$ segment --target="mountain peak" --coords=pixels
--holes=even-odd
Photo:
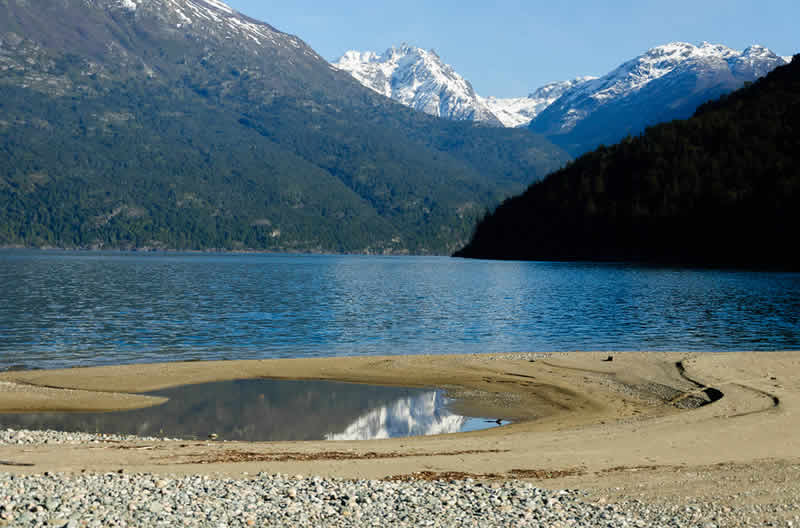
[[[428,51],[406,43],[388,48],[382,55],[374,52],[348,51],[332,65],[347,72],[364,85],[381,94],[417,110],[439,117],[457,120],[470,120],[496,126],[502,124],[473,89],[472,85],[441,59],[433,49]]]
[[[556,141],[574,153],[580,153],[599,144],[616,142],[627,133],[638,134],[644,127],[666,120],[689,117],[698,105],[740,87],[745,81],[754,81],[778,66],[786,64],[785,60],[763,46],[753,45],[741,52],[723,45],[703,42],[698,45],[682,42],[671,42],[648,50],[602,77],[584,82],[568,90],[556,101],[535,118],[531,126],[534,131],[553,137],[564,137]],[[609,135],[611,121],[625,123],[620,134]]]

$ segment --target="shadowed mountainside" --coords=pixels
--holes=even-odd
[[[641,136],[627,139],[611,148],[601,147],[528,188],[524,194],[507,200],[479,223],[470,243],[455,255],[476,258],[535,260],[639,260],[719,266],[771,267],[799,270],[795,239],[800,216],[800,63],[796,55],[791,64],[777,68],[768,76],[728,96],[702,106],[692,118],[648,128]]]

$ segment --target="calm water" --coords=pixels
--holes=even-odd
[[[324,256],[85,253],[0,251],[0,368],[41,368],[155,361],[349,355],[580,350],[693,350],[708,351],[800,349],[800,274],[668,269],[615,264],[488,262],[444,258]]]
[[[0,414],[0,428],[52,429],[57,430],[205,439],[209,434],[217,434],[220,440],[262,441],[311,440],[361,440],[451,433],[490,428],[498,424],[489,419],[465,417],[452,413],[447,406],[449,402],[442,391],[373,386],[318,381],[240,380],[186,386],[149,393],[170,398],[165,404],[139,410],[107,413],[60,413]]]

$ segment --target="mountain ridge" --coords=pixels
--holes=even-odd
[[[675,42],[652,48],[643,54],[622,64],[604,76],[588,81],[566,92],[532,120],[529,128],[548,137],[574,155],[580,154],[601,144],[613,144],[627,135],[637,135],[647,126],[674,119],[688,118],[699,105],[756,80],[778,66],[784,65],[785,61],[763,46],[753,45],[740,52],[724,46],[705,42],[698,46],[682,42]]]
[[[452,120],[471,120],[492,126],[520,127],[526,125],[540,112],[564,93],[575,86],[594,77],[581,77],[568,81],[551,82],[535,90],[525,97],[511,98],[483,97],[477,94],[469,81],[459,74],[433,50],[427,50],[404,43],[399,46],[393,46],[382,52],[350,50],[332,62],[333,66],[348,73],[365,86],[382,95],[418,111]]]
[[[701,104],[753,81],[788,61],[760,45],[753,45],[740,52],[719,44],[702,43],[698,46],[682,42],[673,42],[652,48],[620,65],[602,77],[589,76],[549,83],[533,91],[527,97],[507,98],[478,96],[467,81],[437,55],[406,44],[382,53],[349,51],[333,64],[377,92],[419,111],[450,119],[471,119],[494,125],[498,122],[507,127],[525,127],[544,135],[576,156],[602,143],[611,144],[629,134],[635,135],[651,124],[689,116]]]

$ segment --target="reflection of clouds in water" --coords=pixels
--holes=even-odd
[[[467,418],[452,413],[446,408],[444,395],[440,390],[412,397],[402,398],[392,404],[380,407],[361,416],[340,433],[329,433],[325,435],[326,440],[367,440],[399,437],[432,435],[459,432]]]

